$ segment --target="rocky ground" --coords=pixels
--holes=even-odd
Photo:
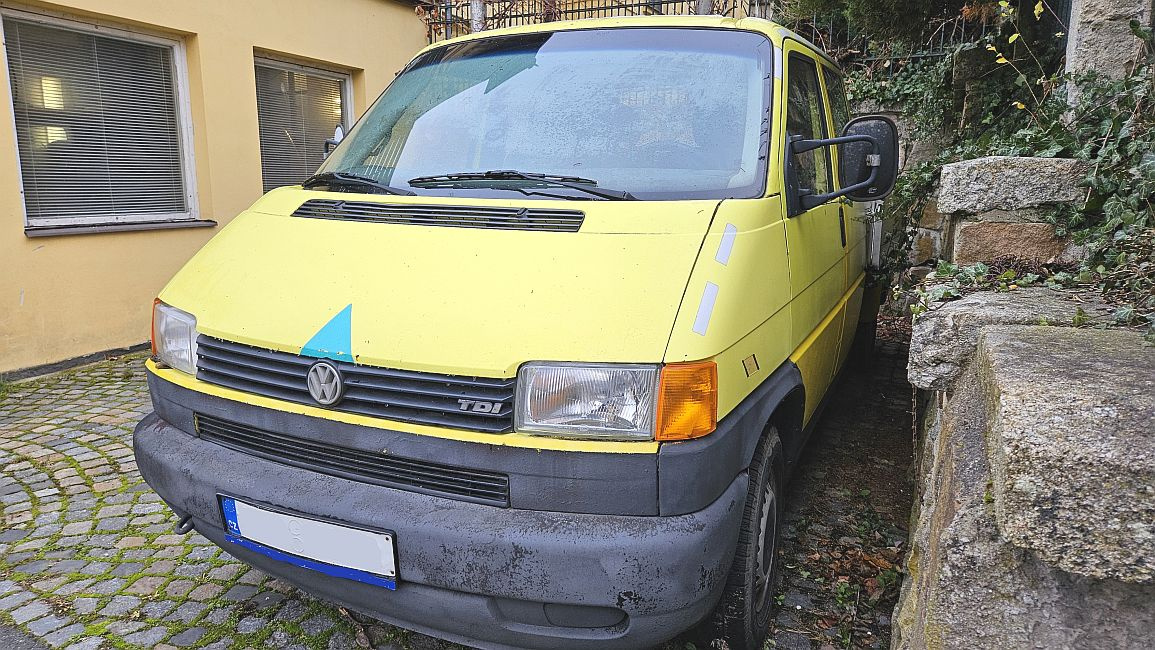
[[[354,617],[239,563],[196,534],[173,536],[171,514],[141,480],[131,454],[131,428],[149,409],[140,356],[128,356],[45,378],[0,387],[0,642],[4,647],[88,649],[119,647],[447,648],[449,644]],[[909,389],[905,381],[905,347],[901,327],[884,328],[879,357],[872,371],[844,376],[790,488],[780,609],[771,645],[783,648],[836,647],[887,647],[911,498],[907,475],[911,455]]]

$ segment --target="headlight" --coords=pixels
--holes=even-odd
[[[653,438],[660,367],[656,365],[534,363],[524,364],[519,372],[514,425],[518,431],[581,438],[616,438],[634,440],[649,440]]]
[[[190,374],[196,374],[197,345],[196,340],[196,320],[194,316],[162,302],[158,299],[154,303],[152,330],[152,349],[154,357],[168,366]]]

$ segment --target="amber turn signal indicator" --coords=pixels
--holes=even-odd
[[[151,357],[156,358],[158,353],[157,345],[156,326],[156,319],[157,305],[162,301],[158,298],[154,298],[151,317],[150,336]]]
[[[707,435],[715,430],[717,423],[717,365],[712,361],[670,364],[663,367],[661,374],[657,410],[656,439],[660,441],[687,440]]]

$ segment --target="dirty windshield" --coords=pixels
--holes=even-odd
[[[763,193],[771,56],[765,36],[735,30],[630,28],[567,31],[484,38],[433,49],[415,60],[389,87],[322,166],[321,171],[354,174],[424,195],[506,197],[518,192],[561,198],[591,199],[595,196],[551,183],[481,175],[498,169],[574,178],[601,188],[626,192],[642,200],[755,197]],[[444,181],[430,182],[427,177],[449,175]]]

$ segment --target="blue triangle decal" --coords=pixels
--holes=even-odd
[[[351,303],[338,313],[311,338],[301,350],[301,355],[319,358],[325,358],[341,361],[354,362],[351,350]]]

